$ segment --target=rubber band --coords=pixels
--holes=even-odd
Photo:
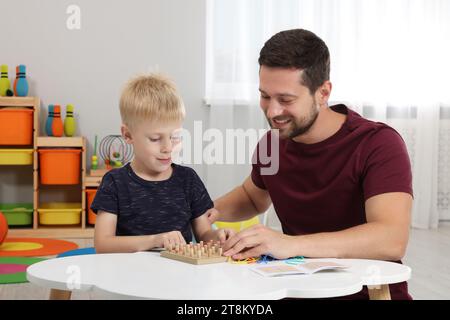
[[[260,258],[258,257],[252,257],[248,258],[240,260],[231,260],[230,263],[237,264],[248,264],[259,263]]]
[[[289,265],[296,265],[300,264],[305,263],[305,258],[302,256],[298,256],[290,258],[289,258],[285,260],[285,263]]]
[[[295,265],[300,264],[305,262],[305,258],[302,256],[297,256],[286,259],[277,259],[273,257],[270,255],[262,255],[260,259],[257,263],[264,264],[266,264],[271,261],[283,261],[287,264],[291,265]]]
[[[259,258],[261,259],[256,263],[265,264],[266,264],[271,261],[278,260],[273,257],[269,255],[263,255]]]
[[[238,260],[232,260],[232,259],[228,262],[235,264],[251,264],[255,263],[260,264],[266,264],[272,261],[283,261],[287,264],[292,265],[297,265],[306,262],[304,257],[302,256],[297,256],[286,259],[277,259],[273,257],[270,255],[262,255],[259,257],[254,257]]]

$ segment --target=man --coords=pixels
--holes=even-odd
[[[273,175],[263,175],[264,162],[259,159],[253,165],[251,174],[243,184],[215,201],[215,209],[209,212],[211,221],[237,221],[246,219],[265,212],[272,203],[282,225],[283,234],[261,225],[247,229],[230,238],[225,244],[225,254],[237,259],[268,254],[281,259],[299,255],[309,257],[361,258],[398,261],[404,256],[408,241],[412,200],[412,177],[410,163],[404,142],[398,133],[386,124],[369,121],[343,105],[327,107],[332,85],[329,79],[330,67],[329,51],[325,43],[313,33],[302,29],[279,32],[266,42],[260,53],[259,62],[260,106],[273,130],[268,135],[279,134],[279,170]],[[392,299],[410,299],[406,282],[389,286]],[[368,298],[366,288],[351,298]]]

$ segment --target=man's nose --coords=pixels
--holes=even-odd
[[[275,99],[271,99],[271,100],[268,105],[268,107],[266,113],[267,118],[272,119],[277,116],[281,115],[283,112],[283,108]]]

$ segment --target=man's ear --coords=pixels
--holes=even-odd
[[[121,126],[121,132],[122,136],[124,139],[126,143],[131,144],[133,141],[131,132],[127,126],[123,124]]]
[[[332,88],[332,84],[331,82],[327,80],[320,86],[316,92],[316,98],[321,106],[328,103],[328,100],[330,96]]]

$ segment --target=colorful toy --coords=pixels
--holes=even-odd
[[[47,135],[50,136],[52,136],[53,135],[52,130],[52,126],[54,114],[54,105],[52,104],[51,103],[48,107],[48,116],[46,122],[45,130]]]
[[[28,95],[28,88],[29,90],[28,83],[26,77],[26,69],[25,65],[20,65],[16,67],[16,78],[14,84],[14,94],[15,96],[24,97]]]
[[[61,117],[61,109],[60,105],[54,105],[53,119],[52,124],[52,135],[56,137],[59,137],[63,136],[64,128],[63,123]]]
[[[122,136],[118,135],[109,135],[102,139],[99,145],[99,153],[105,164],[107,169],[115,168],[120,167],[128,162],[132,159],[133,155],[133,149],[132,145],[126,143]]]
[[[207,264],[225,262],[229,260],[229,257],[223,256],[222,248],[219,242],[215,242],[215,244],[212,240],[205,244],[201,241],[197,244],[192,243],[183,245],[177,245],[173,248],[168,248],[168,250],[160,252],[160,256],[196,265]]]
[[[7,91],[10,90],[10,81],[8,77],[8,66],[6,65],[1,65],[0,69],[1,69],[0,88],[0,96],[7,96]]]
[[[3,242],[6,238],[8,231],[8,223],[5,217],[1,211],[0,214],[0,246],[1,246]]]
[[[74,136],[76,129],[76,125],[75,121],[73,117],[74,106],[72,104],[68,104],[66,107],[66,117],[64,121],[64,132],[66,136],[70,137]]]
[[[97,134],[95,137],[94,152],[91,159],[91,168],[92,170],[96,170],[98,169],[98,165],[97,148]]]

